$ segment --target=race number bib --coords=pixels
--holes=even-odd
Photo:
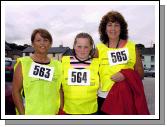
[[[123,64],[128,62],[129,58],[129,56],[128,49],[126,48],[121,48],[123,49],[119,49],[114,51],[108,51],[108,59],[111,66],[119,64]]]
[[[45,65],[38,64],[33,62],[30,69],[29,76],[35,78],[44,79],[42,80],[52,81],[54,71],[54,67],[50,67]]]
[[[83,85],[81,86],[86,85],[90,85],[90,70],[82,69],[83,70],[77,69],[69,69],[68,74],[68,78],[69,76],[68,81],[68,85]]]

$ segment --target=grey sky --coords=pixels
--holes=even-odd
[[[151,42],[155,42],[155,5],[7,5],[5,8],[5,40],[10,43],[15,43],[23,45],[24,43],[31,44],[30,38],[32,31],[36,28],[44,28],[48,30],[52,35],[54,41],[53,46],[58,46],[63,43],[63,46],[67,46],[72,47],[73,42],[76,35],[80,32],[86,32],[90,34],[94,38],[95,43],[99,42],[98,26],[103,15],[105,15],[108,11],[113,10],[119,11],[124,17],[127,22],[128,22],[129,38],[133,40],[137,43],[142,43],[147,47],[151,46]]]

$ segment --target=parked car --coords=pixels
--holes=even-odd
[[[14,67],[14,63],[15,65],[16,61],[11,59],[5,58],[5,81],[12,81],[13,79]]]
[[[147,69],[145,69],[144,72],[144,77],[155,77],[155,70]]]
[[[15,109],[15,107],[12,96],[12,84],[14,69],[14,65],[16,62],[17,61],[10,59],[12,58],[6,57],[5,60],[5,115],[14,115],[16,114]]]
[[[5,60],[5,81],[12,81],[13,79],[13,72],[14,70],[12,66],[12,60]]]
[[[16,115],[15,107],[12,96],[12,82],[5,82],[5,115]]]

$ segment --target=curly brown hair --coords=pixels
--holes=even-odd
[[[128,27],[127,23],[121,13],[120,13],[116,11],[111,11],[109,12],[105,15],[102,17],[99,27],[100,40],[105,44],[109,42],[109,39],[107,34],[106,33],[106,26],[108,22],[118,22],[120,24],[121,30],[119,38],[125,40],[129,39],[128,38],[128,31],[127,27]]]

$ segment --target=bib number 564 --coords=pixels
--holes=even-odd
[[[80,85],[81,86],[86,85],[90,85],[90,70],[85,69],[79,70],[81,69],[69,69],[68,72],[68,85]]]
[[[86,72],[80,73],[82,72],[72,72],[71,81],[75,83],[75,82],[80,83],[83,81],[85,84],[87,81],[87,73]]]

